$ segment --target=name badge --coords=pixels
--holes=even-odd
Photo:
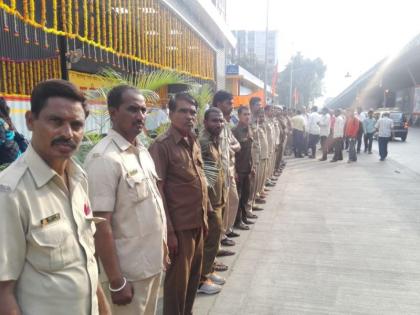
[[[61,218],[59,213],[57,213],[41,220],[40,222],[42,227],[43,227],[49,224],[57,221]]]

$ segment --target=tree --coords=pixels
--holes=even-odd
[[[289,105],[290,91],[290,76],[292,71],[293,82],[292,83],[293,90],[292,97],[292,104],[294,104],[298,107],[306,107],[314,102],[316,98],[322,96],[323,82],[326,70],[326,66],[320,58],[313,59],[305,58],[300,52],[293,56],[284,70],[279,75],[277,86],[277,92],[279,96],[279,103],[287,106]]]

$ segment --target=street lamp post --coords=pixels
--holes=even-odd
[[[266,0],[266,21],[265,40],[265,49],[264,68],[264,92],[263,90],[264,105],[266,105],[267,101],[267,74],[268,54],[268,36],[269,16],[269,0]]]
[[[290,110],[292,108],[293,86],[293,72],[294,58],[292,55],[292,59],[290,69],[290,74],[289,91],[289,106]]]

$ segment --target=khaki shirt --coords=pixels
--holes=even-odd
[[[271,122],[267,120],[266,122],[265,120],[264,127],[266,132],[266,136],[268,145],[268,151],[269,157],[270,159],[273,152],[274,146],[273,130],[273,126]]]
[[[232,148],[232,146],[240,144],[239,143],[234,136],[231,130],[228,122],[224,119],[224,127],[220,136],[220,144],[222,155],[222,163],[223,169],[225,174],[229,174],[229,176],[225,176],[225,184],[227,188],[229,188],[233,179],[234,181],[235,175],[235,153]]]
[[[168,232],[194,229],[203,227],[203,224],[207,226],[207,206],[208,202],[207,183],[204,173],[200,147],[192,134],[189,137],[188,143],[175,128],[170,127],[168,131],[156,139],[149,149],[151,155],[155,163],[157,174],[164,184],[164,196],[163,196],[167,222]]]
[[[154,163],[147,149],[139,143],[136,147],[130,143],[112,128],[106,137],[99,142],[90,152],[86,158],[85,165],[89,181],[89,194],[93,211],[104,212],[112,212],[112,230],[121,271],[128,280],[135,281],[146,279],[161,272],[163,268],[163,245],[166,238],[166,220],[162,200],[156,184],[158,178],[155,169]],[[107,281],[105,272],[101,272],[101,280]]]
[[[253,166],[258,166],[260,160],[261,152],[260,136],[259,129],[259,124],[256,122],[254,122],[250,125],[250,129],[253,136],[253,140],[251,149],[251,153],[253,162]]]
[[[226,188],[224,184],[224,174],[223,169],[221,163],[221,155],[220,146],[218,142],[216,142],[207,130],[203,130],[200,134],[199,140],[201,148],[202,156],[205,168],[208,167],[214,171],[207,170],[208,175],[207,176],[208,190],[208,194],[210,202],[213,208],[219,207],[223,207],[226,199],[227,193]]]
[[[267,135],[266,129],[263,124],[258,124],[258,134],[260,145],[260,159],[268,159],[269,157],[269,149]]]
[[[0,174],[0,281],[16,280],[16,298],[23,315],[44,314],[64,315],[85,314],[98,314],[98,306],[96,294],[98,283],[97,265],[94,256],[94,239],[95,228],[87,194],[87,179],[80,167],[70,160],[66,170],[69,178],[70,192],[56,172],[47,165],[30,145],[24,155],[16,161]]]

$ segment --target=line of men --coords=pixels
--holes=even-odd
[[[310,158],[316,158],[316,147],[319,141],[321,145],[322,155],[320,161],[326,161],[328,153],[334,153],[331,163],[343,160],[343,149],[348,150],[348,163],[357,162],[357,154],[360,154],[363,139],[365,153],[372,154],[372,145],[375,132],[378,132],[378,140],[380,160],[384,161],[388,155],[388,151],[387,147],[392,135],[393,122],[387,112],[378,121],[374,116],[373,110],[368,110],[367,116],[359,106],[356,113],[352,109],[345,111],[338,109],[331,113],[327,108],[323,108],[319,114],[318,109],[315,105],[311,110],[310,114],[303,113],[299,110],[297,110],[291,120],[293,137],[293,150],[296,158],[302,158],[306,154]]]
[[[215,261],[221,244],[229,244],[230,237],[237,236],[232,227],[246,230],[255,218],[256,202],[264,203],[267,185],[272,186],[284,167],[283,154],[287,137],[287,121],[280,109],[268,106],[263,109],[260,98],[253,98],[249,107],[239,108],[239,123],[232,131],[229,126],[233,96],[222,90],[215,94],[212,107],[205,112],[204,127],[197,138],[195,130],[198,102],[188,93],[179,93],[168,103],[171,127],[146,150],[137,137],[143,131],[147,110],[145,99],[136,88],[125,85],[116,86],[108,93],[107,104],[112,126],[107,135],[89,153],[82,168],[72,158],[82,142],[88,112],[85,96],[70,81],[48,80],[37,85],[31,93],[31,108],[25,116],[32,138],[27,151],[0,175],[0,314],[81,314],[155,314],[162,276],[166,270],[164,285],[164,314],[191,315],[196,292],[218,293],[225,280],[214,272],[228,267]]]

